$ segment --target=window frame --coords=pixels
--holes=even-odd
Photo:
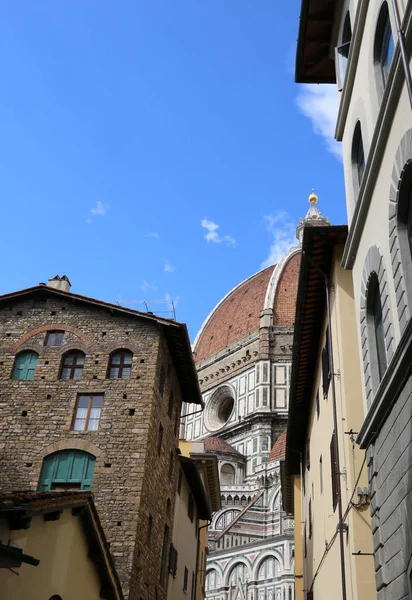
[[[102,413],[104,402],[104,393],[89,393],[91,394],[78,393],[77,395],[71,426],[71,430],[74,431],[84,432],[97,431],[99,430]],[[77,420],[77,412],[79,408],[79,403],[81,398],[88,397],[88,403],[86,416],[84,425],[84,429],[75,429],[75,425]],[[99,417],[98,419],[90,419],[90,415],[91,411],[94,407],[92,406],[94,398],[101,398],[101,403]],[[88,427],[90,420],[98,420],[97,429],[88,429]]]
[[[195,509],[195,507],[194,498],[191,492],[189,492],[188,501],[188,513],[187,511],[188,517],[193,524],[194,519]]]
[[[167,580],[166,576],[167,568],[167,559],[169,555],[169,543],[170,531],[169,526],[165,523],[164,529],[164,533],[162,546],[161,565],[159,577],[159,581],[162,586],[165,586]]]
[[[363,143],[362,126],[360,120],[357,120],[352,137],[352,147],[351,156],[354,192],[355,197],[358,197],[363,180],[366,167],[366,156],[364,142]]]
[[[126,349],[117,349],[110,354],[107,375],[107,379],[112,380],[130,380],[132,375],[133,358],[133,354],[130,350]],[[120,360],[119,364],[113,365],[113,359],[120,354]],[[128,377],[123,377],[123,370],[130,368],[130,372]],[[118,369],[118,376],[112,378],[111,373],[113,369]],[[125,354],[130,355],[130,364],[125,362]]]
[[[347,10],[345,17],[342,33],[341,44],[335,48],[335,54],[336,78],[338,87],[338,91],[342,91],[345,83],[348,59],[350,51],[352,36],[352,30],[350,18],[350,11]]]
[[[163,439],[164,435],[164,429],[161,423],[159,425],[157,443],[157,452],[158,456],[161,456],[162,452]]]
[[[339,491],[339,487],[338,480],[339,474],[337,471],[337,444],[336,433],[334,429],[333,431],[330,446],[331,473],[331,483],[332,499],[333,511],[335,511],[338,503]]]
[[[387,84],[392,63],[395,46],[395,40],[393,34],[391,23],[388,3],[384,1],[381,6],[378,17],[375,32],[373,51],[373,57],[375,69],[375,75],[379,99],[382,100],[383,94]],[[389,52],[392,46],[392,54],[389,64],[388,62]]]
[[[62,330],[51,330],[46,332],[45,340],[43,345],[50,348],[61,347],[62,345],[64,334],[65,332]],[[55,343],[49,343],[50,341]]]
[[[86,356],[84,352],[80,350],[70,350],[62,356],[61,366],[59,375],[59,379],[63,381],[76,380],[80,379],[82,377]],[[65,360],[71,356],[75,357],[71,365],[65,365]],[[65,369],[70,369],[70,374],[68,378],[63,377],[63,373]],[[79,377],[74,377],[75,371],[81,368],[81,373]],[[83,357],[83,363],[79,365],[77,361],[79,357]]]

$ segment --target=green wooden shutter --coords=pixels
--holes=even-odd
[[[44,461],[41,473],[38,487],[39,491],[47,491],[51,489],[52,484],[67,483],[80,484],[80,490],[91,490],[96,458],[92,455],[81,451],[69,451],[60,452],[47,457]]]
[[[16,358],[12,378],[22,380],[31,380],[34,378],[34,374],[36,366],[38,355],[34,352],[29,351],[20,353]]]
[[[38,488],[39,491],[46,491],[50,490],[52,482],[53,472],[56,466],[57,459],[57,455],[48,456],[44,461],[40,477]]]
[[[85,469],[83,474],[83,478],[81,486],[81,490],[91,490],[95,466],[95,457],[90,454],[86,456]]]

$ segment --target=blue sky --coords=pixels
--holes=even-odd
[[[0,26],[0,49],[2,74],[0,168],[0,196],[2,208],[0,294],[33,285],[57,274],[68,274],[74,292],[120,303],[130,300],[176,300],[177,319],[187,322],[192,340],[208,312],[227,291],[276,257],[290,242],[293,228],[308,209],[307,198],[313,186],[319,197],[319,208],[335,225],[346,222],[342,166],[332,137],[336,106],[335,90],[323,87],[308,88],[294,83],[293,68],[301,0],[280,3],[275,0],[200,0],[44,1],[17,1],[3,5]]]

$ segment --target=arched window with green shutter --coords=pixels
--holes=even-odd
[[[43,464],[38,487],[39,491],[58,490],[91,490],[95,466],[95,457],[88,453],[76,450],[68,450],[55,453],[45,458]]]
[[[33,351],[24,351],[17,355],[15,359],[12,376],[13,379],[22,380],[33,380],[36,366],[38,357],[37,353]]]

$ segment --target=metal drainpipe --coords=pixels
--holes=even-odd
[[[332,402],[333,410],[333,417],[335,436],[335,449],[337,477],[338,497],[338,526],[340,546],[341,576],[342,600],[347,600],[346,587],[346,576],[344,550],[344,529],[341,490],[341,479],[338,436],[336,400],[335,389],[335,381],[333,357],[332,346],[332,334],[330,309],[329,288],[329,281],[327,276],[304,251],[303,254],[309,261],[316,270],[320,273],[324,280],[326,297],[328,330],[329,328],[328,345],[329,363],[331,374]]]
[[[391,0],[395,21],[398,37],[401,55],[404,70],[405,78],[410,104],[412,109],[412,79],[407,58],[405,44],[405,39],[404,32],[401,27],[400,17],[399,13],[399,9],[397,4],[397,0]]]

